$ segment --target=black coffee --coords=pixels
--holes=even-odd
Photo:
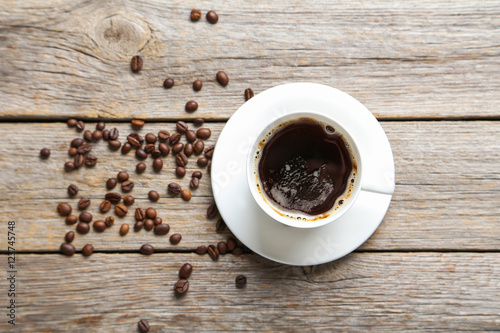
[[[342,137],[330,126],[326,126],[309,118],[301,118],[288,124],[282,124],[283,128],[276,131],[265,144],[260,153],[261,157],[258,163],[258,173],[264,191],[270,199],[285,210],[305,213],[309,215],[317,215],[327,212],[334,206],[336,201],[344,194],[352,176],[353,166],[351,154]],[[342,204],[340,199],[338,204]]]

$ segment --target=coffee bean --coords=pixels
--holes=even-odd
[[[105,194],[105,199],[109,201],[114,204],[118,204],[121,200],[122,197],[121,194],[114,192],[110,192]]]
[[[117,140],[111,140],[108,142],[108,146],[113,150],[118,150],[120,148],[121,144],[121,142]],[[122,152],[124,151],[122,148]],[[126,144],[128,144],[130,146],[127,142]]]
[[[194,125],[198,127],[203,125],[205,121],[204,120],[203,118],[195,118],[193,121]]]
[[[67,191],[68,195],[71,196],[75,196],[78,192],[79,190],[77,186],[73,184],[72,184],[68,186]]]
[[[211,161],[209,161],[207,165],[207,171],[210,175],[211,171]]]
[[[220,254],[219,251],[214,245],[210,245],[207,249],[207,252],[213,261],[218,260]]]
[[[132,190],[134,186],[134,183],[132,181],[128,180],[126,181],[121,184],[122,191],[127,192],[128,192]]]
[[[85,156],[85,164],[90,167],[95,166],[97,162],[98,158],[93,155],[89,155],[91,154]]]
[[[92,137],[93,141],[97,141],[96,142],[100,140],[103,136],[102,132],[100,130],[96,130],[92,133]]]
[[[171,78],[166,78],[163,83],[163,87],[167,89],[169,89],[173,87],[175,83],[173,79]]]
[[[208,159],[205,157],[200,157],[197,161],[197,163],[199,167],[203,167],[207,166],[208,162]]]
[[[103,232],[106,228],[107,227],[105,221],[101,220],[98,220],[93,223],[94,230],[97,232]]]
[[[180,133],[186,133],[188,129],[188,125],[183,121],[178,121],[176,124],[177,131]]]
[[[188,101],[185,106],[185,111],[188,112],[192,112],[196,111],[198,107],[198,103],[195,101],[191,101],[193,100],[189,101]]]
[[[103,140],[108,141],[110,138],[109,139],[110,135],[110,131],[108,129],[104,129],[102,132],[103,136]]]
[[[180,142],[176,143],[178,144],[173,145],[172,150],[173,154],[177,154],[181,151],[183,150],[184,146],[184,144]]]
[[[191,264],[187,263],[186,263],[182,265],[179,271],[179,277],[183,279],[187,279],[191,275],[193,268]]]
[[[93,217],[91,213],[87,211],[84,211],[79,214],[79,219],[81,222],[90,223],[92,221]]]
[[[146,164],[141,162],[136,165],[136,172],[140,174],[141,173],[143,173],[146,169]]]
[[[232,252],[233,255],[241,255],[243,253],[243,249],[239,247],[237,247],[233,249]]]
[[[75,236],[74,232],[72,231],[70,231],[66,233],[65,238],[66,243],[70,243],[74,240]]]
[[[147,333],[149,331],[150,327],[150,326],[147,320],[143,319],[138,322],[138,328],[141,333]]]
[[[146,211],[142,208],[136,208],[135,213],[135,218],[137,221],[141,221],[145,219],[146,217]]]
[[[77,153],[77,148],[73,147],[72,147],[68,150],[68,154],[70,157],[74,157]]]
[[[117,140],[119,136],[119,130],[116,128],[112,128],[109,133],[109,139],[112,140]]]
[[[200,10],[198,9],[192,9],[190,16],[191,20],[193,21],[197,21],[201,18],[202,14]]]
[[[152,245],[148,244],[145,244],[141,246],[140,251],[141,253],[146,255],[150,255],[154,253],[154,247]]]
[[[154,228],[154,223],[152,219],[146,219],[144,222],[144,229],[148,231],[149,231]]]
[[[76,231],[81,234],[87,234],[89,232],[90,228],[89,224],[84,222],[79,222],[76,227]]]
[[[235,249],[237,245],[237,241],[233,238],[228,238],[227,242],[226,240],[227,248],[230,252],[231,251]]]
[[[148,196],[150,200],[154,202],[158,201],[160,197],[158,193],[159,192],[157,192],[153,190],[151,190],[150,192],[149,190]]]
[[[47,159],[50,155],[50,150],[48,148],[44,148],[40,150],[40,156],[45,159],[46,157]]]
[[[121,225],[120,229],[120,233],[122,236],[127,234],[129,230],[129,225],[126,223],[125,223]]]
[[[126,195],[123,199],[124,204],[127,206],[131,206],[135,202],[135,198],[134,197],[130,195]]]
[[[65,171],[71,171],[75,169],[75,167],[74,162],[66,162],[64,166]]]
[[[202,172],[198,171],[194,171],[196,172],[193,172],[192,177],[195,178],[201,179],[202,177]]]
[[[116,215],[120,217],[124,217],[127,213],[128,212],[128,208],[125,205],[121,204],[117,204],[115,207],[115,211]]]
[[[131,70],[135,73],[139,72],[142,68],[143,64],[143,60],[141,56],[137,55],[133,57],[131,61]]]
[[[92,132],[89,130],[85,130],[83,135],[84,139],[88,142],[91,142],[92,140]]]
[[[147,154],[142,148],[138,148],[135,153],[136,158],[140,160],[142,160],[146,159],[148,155]]]
[[[226,86],[228,84],[229,80],[229,79],[226,73],[222,71],[218,71],[220,72],[217,72],[216,77],[217,80],[221,86]]]
[[[66,243],[62,243],[60,247],[60,251],[65,255],[70,256],[74,255],[76,250],[75,249],[73,245],[71,244]]]
[[[108,212],[111,208],[112,205],[110,201],[106,200],[104,200],[100,205],[100,209],[102,213]]]
[[[77,154],[74,159],[73,164],[74,162],[74,167],[77,168],[78,168],[82,166],[84,162],[84,156],[80,154]]]
[[[190,182],[190,188],[195,189],[197,189],[199,186],[199,179],[195,177],[193,177]]]
[[[211,219],[211,218],[215,218],[218,214],[218,210],[216,205],[214,203],[210,205],[207,210],[207,217]]]
[[[168,191],[171,193],[176,195],[181,193],[182,189],[181,189],[180,185],[179,185],[175,183],[171,183],[169,184],[168,185]]]
[[[84,210],[84,209],[88,208],[91,202],[91,200],[87,198],[81,198],[78,203],[78,207],[80,210]]]
[[[154,219],[157,215],[157,213],[155,209],[151,207],[150,207],[146,209],[146,217],[150,219]]]
[[[183,279],[182,279],[178,281],[177,281],[174,286],[174,291],[178,294],[183,294],[187,292],[189,288],[189,283],[187,280]]]
[[[217,248],[220,254],[223,255],[227,253],[227,244],[223,241],[221,241],[217,243]]]
[[[73,118],[69,119],[68,119],[67,123],[68,127],[75,127],[77,123],[77,120]]]
[[[146,142],[148,143],[152,143],[152,144],[156,143],[157,139],[156,135],[155,135],[152,133],[147,133],[145,137]]]
[[[208,128],[201,128],[197,130],[197,137],[204,140],[208,139],[211,135],[211,130]]]
[[[88,144],[81,144],[77,149],[77,153],[83,155],[87,154],[88,153],[92,150],[92,146]]]
[[[245,286],[247,282],[247,280],[245,276],[244,275],[240,275],[235,278],[235,283],[238,288],[241,288]]]
[[[129,179],[129,174],[125,171],[120,171],[117,175],[117,179],[119,182],[123,182]]]
[[[170,134],[169,132],[165,130],[162,130],[158,132],[158,137],[159,139],[164,141],[169,139],[170,138]]]
[[[106,183],[107,190],[108,189],[112,189],[116,186],[117,182],[118,181],[114,178],[109,178]]]
[[[79,138],[76,138],[71,141],[70,146],[76,148],[80,147],[84,143],[83,139]]]
[[[209,23],[214,24],[218,22],[218,14],[216,12],[211,10],[212,11],[208,11],[206,15],[206,18]]]
[[[184,148],[184,154],[188,157],[190,157],[194,152],[194,148],[192,144],[191,143],[187,143]]]
[[[136,223],[134,225],[134,231],[136,232],[140,232],[138,231],[142,230],[144,223],[143,221],[136,221]]]
[[[79,131],[83,131],[85,127],[85,123],[83,121],[79,120],[80,121],[77,121],[76,125],[76,129]]]
[[[187,132],[186,130],[186,138],[188,142],[194,142],[197,138],[196,132],[192,130],[188,130]]]
[[[70,225],[74,224],[78,221],[78,217],[75,215],[68,215],[65,219],[66,224]]]
[[[153,165],[153,169],[158,172],[163,168],[163,162],[161,158],[156,158],[155,160],[154,158]]]
[[[203,85],[201,80],[195,80],[193,83],[193,90],[196,91],[200,91],[202,89],[202,85]]]
[[[127,136],[127,140],[130,144],[131,145],[135,147],[139,147],[143,144],[144,140],[139,134],[135,133],[132,133]]]
[[[152,153],[155,149],[155,145],[151,143],[150,143],[145,146],[144,151],[148,154],[152,154]]]
[[[182,198],[186,201],[190,201],[192,196],[191,192],[189,190],[185,189],[186,190],[183,190],[181,194]]]
[[[126,154],[130,152],[132,148],[132,145],[128,142],[127,142],[123,144],[121,151],[122,154]]]
[[[196,155],[199,155],[204,150],[204,146],[205,146],[203,141],[199,140],[194,144],[194,151]]]
[[[182,152],[180,152],[180,153],[176,155],[176,162],[178,166],[184,166],[188,163],[188,159],[186,155]]]
[[[218,232],[219,233],[224,231],[226,227],[226,225],[224,221],[225,220],[219,219],[216,224],[216,232]]]
[[[105,221],[106,227],[110,227],[114,224],[115,220],[116,219],[112,216],[109,216],[105,218]]]
[[[145,124],[146,123],[142,120],[138,119],[133,119],[132,121],[131,119],[131,124],[133,128],[139,129],[142,128]]]
[[[156,224],[154,228],[154,233],[157,235],[165,235],[169,232],[170,228],[171,227],[167,224]]]
[[[252,89],[251,88],[247,88],[244,92],[244,97],[246,102],[247,101],[253,97],[254,97],[254,93]]]
[[[204,255],[207,251],[207,247],[205,245],[201,245],[197,247],[196,252],[196,253],[200,255]]]
[[[105,129],[106,125],[106,123],[102,121],[101,121],[97,123],[96,126],[96,130],[103,131]]]
[[[180,141],[181,137],[181,133],[175,133],[170,136],[169,141],[171,145],[174,145]]]
[[[158,157],[162,156],[161,151],[157,149],[154,149],[151,153],[151,157],[154,158],[160,158]]]
[[[86,244],[82,249],[82,255],[86,256],[90,256],[94,251],[94,249],[93,245],[89,244]]]
[[[170,149],[167,145],[166,143],[160,143],[158,147],[158,149],[160,152],[162,156],[167,156],[169,154],[170,150]]]
[[[176,168],[176,173],[177,177],[183,178],[186,173],[186,171],[184,167],[178,166]]]
[[[212,158],[214,150],[215,147],[213,145],[208,147],[205,150],[205,157],[210,158]]]
[[[155,225],[158,225],[162,224],[162,220],[161,218],[157,216],[155,219],[153,219]]]

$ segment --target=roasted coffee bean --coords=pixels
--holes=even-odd
[[[109,201],[114,204],[118,204],[120,202],[122,197],[120,193],[112,192],[110,192],[105,194],[105,199]]]
[[[128,142],[127,142],[123,144],[121,151],[122,154],[126,154],[130,152],[132,148],[132,145]]]
[[[135,133],[132,133],[127,136],[127,140],[131,145],[135,147],[139,147],[143,144],[144,140],[139,134]]]
[[[90,154],[85,156],[85,164],[90,167],[95,166],[97,162],[98,158],[93,155]]]
[[[181,166],[177,166],[175,171],[177,176],[181,178],[185,176],[186,172],[185,168]]]
[[[152,245],[148,244],[145,244],[141,246],[140,251],[141,253],[146,255],[150,255],[154,253],[154,247]]]
[[[151,157],[154,158],[160,158],[158,157],[162,156],[162,154],[160,150],[156,149],[154,149],[151,153]],[[162,144],[164,144],[163,142]]]
[[[145,219],[146,217],[146,211],[142,208],[136,208],[135,213],[135,218],[137,221],[141,221]]]
[[[84,145],[84,140],[80,138],[76,138],[71,141],[70,146],[76,148],[80,147],[83,143]]]
[[[231,251],[235,249],[237,245],[237,241],[233,238],[228,238],[228,239],[226,243],[227,244],[227,248],[230,252]]]
[[[127,206],[131,206],[135,202],[135,198],[134,197],[130,195],[126,195],[123,199],[124,204]]]
[[[156,224],[154,228],[154,233],[157,235],[165,235],[169,233],[170,228],[168,224]]]
[[[148,196],[150,200],[154,202],[158,201],[160,197],[158,193],[159,192],[157,192],[153,190],[151,190],[150,192],[149,190]]]
[[[142,148],[138,148],[135,153],[136,158],[140,160],[142,160],[146,159],[148,155],[147,154]]]
[[[205,121],[204,120],[203,118],[196,118],[193,120],[193,124],[198,127],[203,125]]]
[[[105,221],[101,220],[98,220],[93,223],[93,227],[96,232],[103,232],[106,228],[106,226]]]
[[[159,170],[160,172],[163,167],[163,162],[161,158],[156,158],[155,160],[154,158],[153,165],[153,169],[158,172]]]
[[[67,191],[68,195],[71,196],[75,196],[78,192],[79,190],[77,186],[73,184],[72,184],[68,186]]]
[[[189,101],[188,101],[185,106],[185,111],[188,112],[192,112],[196,111],[198,107],[198,103],[195,101],[191,101],[193,100]]]
[[[197,163],[199,167],[203,167],[207,166],[208,162],[208,159],[205,157],[200,157],[197,161]]]
[[[199,155],[204,150],[204,146],[205,146],[203,141],[199,140],[194,144],[194,151],[196,155]]]
[[[128,180],[126,181],[121,184],[122,191],[127,192],[128,192],[132,190],[134,186],[134,183],[132,181]]]
[[[83,222],[79,222],[76,227],[76,231],[81,234],[86,234],[90,231],[90,227],[88,223]]]
[[[218,22],[218,14],[216,12],[211,10],[212,11],[208,11],[206,15],[206,18],[209,23],[214,24]]]
[[[73,147],[72,147],[68,150],[68,154],[70,157],[74,157],[77,153],[77,148]]]
[[[181,189],[180,185],[179,185],[175,183],[170,183],[168,186],[168,191],[171,193],[176,195],[181,193],[182,189]]]
[[[66,243],[70,243],[74,240],[75,236],[74,232],[72,231],[70,231],[66,233],[65,238]]]
[[[100,130],[96,130],[92,133],[92,137],[93,141],[97,141],[96,142],[100,140],[101,138],[102,140],[103,135],[101,131]]]
[[[169,132],[165,130],[162,130],[158,132],[158,137],[159,139],[164,141],[169,139],[170,138],[170,134]]]
[[[191,275],[193,268],[191,264],[187,263],[186,263],[182,265],[179,271],[179,277],[183,279],[187,279]]]
[[[104,129],[102,132],[103,136],[103,140],[108,141],[110,138],[110,131],[108,129]]]
[[[75,169],[76,168],[78,168],[82,166],[84,162],[84,156],[80,154],[76,154],[78,155],[75,155],[74,161],[73,161]]]
[[[207,165],[207,171],[210,175],[211,171],[211,161],[209,161]]]
[[[207,251],[207,247],[205,245],[201,245],[197,247],[196,252],[196,253],[200,255],[204,255]]]
[[[119,136],[119,130],[116,128],[112,128],[109,133],[109,139],[112,140],[117,140]]]
[[[106,183],[107,190],[108,189],[112,189],[116,186],[117,182],[116,178],[109,178]]]
[[[100,209],[102,213],[108,212],[111,208],[112,205],[110,201],[106,200],[104,200],[100,205]]]
[[[111,227],[114,223],[115,222],[115,218],[113,216],[109,216],[105,218],[105,223],[107,227]]]
[[[192,9],[190,16],[191,20],[193,21],[197,21],[201,18],[202,14],[200,10],[198,9]]]
[[[140,232],[138,231],[142,230],[143,226],[144,226],[144,222],[142,221],[136,221],[136,223],[134,225],[134,231],[136,232]]]
[[[92,146],[88,144],[83,144],[77,148],[77,153],[83,155],[87,154],[88,153],[92,150]]]
[[[195,189],[197,189],[199,186],[199,179],[195,177],[193,177],[190,182],[190,188]]]
[[[73,118],[69,119],[68,119],[67,123],[68,127],[75,127],[77,123],[77,120]]]
[[[88,142],[91,142],[92,140],[92,132],[89,130],[85,130],[83,135],[84,139]]]
[[[162,156],[167,156],[169,154],[170,150],[170,149],[166,143],[160,143],[158,147],[159,150]]]
[[[171,78],[166,78],[163,83],[163,87],[167,89],[169,89],[173,87],[175,83],[175,81]]]
[[[247,282],[247,280],[245,276],[244,275],[240,275],[235,278],[235,283],[238,288],[241,288],[245,286]]]
[[[50,150],[48,148],[44,148],[40,150],[40,156],[43,158],[48,158],[50,155]]]
[[[75,215],[68,215],[65,220],[66,224],[70,225],[74,224],[78,221],[78,217]]]
[[[225,220],[219,219],[216,224],[216,232],[218,232],[219,233],[224,231],[226,227],[226,225],[224,221]]]
[[[220,254],[223,255],[227,253],[227,244],[223,241],[221,241],[217,243],[217,249],[218,249]]]
[[[65,255],[70,256],[74,255],[76,250],[72,244],[64,243],[62,245],[61,243],[60,249],[61,253],[62,253]]]
[[[180,142],[176,143],[178,144],[173,145],[172,150],[173,154],[177,154],[183,150],[184,146],[184,144]]]
[[[117,140],[109,140],[108,142],[108,146],[113,150],[118,150],[120,148],[121,144],[121,142]],[[130,146],[128,143],[127,144]],[[123,148],[122,151],[123,153]]]
[[[196,132],[193,130],[188,130],[186,133],[186,138],[188,142],[194,142],[197,138]]]
[[[183,294],[187,292],[189,288],[189,283],[187,280],[183,279],[181,279],[176,282],[174,286],[174,291],[178,294]]]
[[[189,156],[193,155],[194,151],[193,145],[191,143],[187,143],[184,147],[184,153],[187,157],[191,157]]]
[[[216,205],[214,203],[210,205],[207,210],[207,217],[211,219],[211,218],[215,218],[218,214],[218,210]]]
[[[77,121],[76,125],[76,129],[79,131],[83,131],[85,127],[85,123],[83,121],[79,120],[80,121]]]
[[[218,259],[220,255],[219,251],[214,245],[210,245],[207,249],[207,252],[213,261],[218,260]]]
[[[154,225],[154,221],[151,219],[146,219],[144,222],[144,229],[148,231],[151,231],[149,230],[153,229]]]
[[[154,219],[157,215],[157,212],[154,208],[150,207],[146,209],[146,217],[150,219]]]
[[[195,178],[201,179],[202,177],[202,172],[198,171],[196,171],[192,173],[192,177]]]
[[[120,171],[117,175],[117,179],[119,182],[123,182],[129,179],[129,174],[125,171]]]
[[[92,221],[93,217],[91,213],[87,211],[84,211],[79,214],[79,219],[81,222],[90,223]]]
[[[246,102],[247,101],[253,97],[254,97],[254,93],[252,89],[251,88],[247,88],[244,92],[244,97]]]
[[[125,205],[121,204],[117,204],[115,207],[115,211],[116,215],[120,217],[124,217],[128,212],[128,208]]]
[[[142,68],[143,64],[143,60],[141,56],[137,55],[133,57],[132,56],[131,65],[131,70],[136,73],[140,71]]]
[[[150,326],[147,320],[143,319],[138,322],[138,328],[141,333],[145,333],[149,332],[150,328]]]
[[[82,249],[82,255],[86,256],[90,256],[94,251],[94,249],[93,245],[89,244],[86,244]]]
[[[134,128],[138,129],[142,128],[145,124],[146,123],[142,120],[138,119],[133,119],[132,121],[131,119],[131,124]]]
[[[84,210],[84,209],[88,208],[91,202],[91,200],[87,198],[81,198],[78,203],[78,207],[80,210]]]
[[[155,219],[153,219],[155,225],[158,225],[162,224],[162,220],[161,218],[157,216]]]
[[[205,157],[210,158],[212,158],[214,150],[215,147],[213,145],[208,147],[204,150],[205,154]]]
[[[136,165],[136,172],[140,174],[141,173],[143,173],[146,169],[146,164],[141,162]]]
[[[148,154],[152,154],[152,153],[155,149],[155,145],[151,143],[150,143],[145,146],[144,151]]]
[[[193,83],[193,90],[195,91],[199,91],[201,90],[203,85],[201,80],[195,80]]]
[[[232,254],[237,255],[241,255],[243,253],[243,249],[239,247],[237,247],[232,250]]]
[[[177,233],[176,234],[172,234],[169,239],[171,244],[173,245],[177,245],[181,240],[182,239],[182,235]]]
[[[103,131],[105,129],[106,125],[106,123],[102,121],[101,121],[97,123],[96,126],[96,130]]]
[[[145,138],[146,142],[152,144],[156,143],[157,139],[156,135],[155,135],[152,133],[147,133],[145,136]]]
[[[229,77],[228,76],[225,72],[221,71],[219,71],[218,73],[217,71],[216,78],[217,80],[221,86],[225,86],[227,85],[229,81]]]
[[[180,133],[186,133],[188,129],[188,125],[183,121],[178,121],[176,124],[177,131]]]
[[[186,155],[182,152],[180,152],[180,153],[176,155],[176,162],[178,166],[184,166],[188,163],[188,159]]]
[[[211,130],[208,128],[201,128],[197,130],[197,137],[204,140],[208,139],[211,135]]]
[[[171,145],[174,145],[180,141],[181,137],[181,133],[175,133],[170,136],[169,141]]]
[[[182,198],[186,201],[190,201],[192,196],[191,192],[188,190],[186,189],[181,192],[181,194]]]
[[[129,230],[129,225],[126,223],[125,223],[121,225],[120,229],[120,233],[122,236],[127,234]]]

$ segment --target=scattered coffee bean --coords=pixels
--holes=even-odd
[[[75,167],[74,162],[66,162],[64,166],[65,171],[71,171],[75,169]]]
[[[142,160],[146,159],[148,155],[147,154],[142,148],[138,148],[135,153],[136,158],[140,160]]]
[[[201,167],[206,167],[208,163],[208,159],[205,157],[200,157],[197,161],[198,166]]]
[[[192,143],[186,143],[185,147],[184,148],[184,154],[188,157],[190,157],[194,152],[194,148]]]
[[[101,121],[97,123],[96,126],[96,130],[102,131],[104,130],[106,126],[105,122]]]
[[[122,191],[127,192],[128,192],[132,190],[134,186],[134,183],[132,181],[128,180],[126,181],[121,184]]]
[[[144,140],[139,134],[135,133],[132,133],[127,136],[127,140],[130,144],[131,145],[135,147],[139,147],[143,144]]]
[[[143,173],[146,169],[146,164],[141,162],[136,165],[136,172],[140,174],[141,173]]]
[[[77,153],[77,148],[73,147],[72,147],[68,150],[68,154],[70,157],[74,157]]]
[[[109,139],[112,140],[117,140],[119,136],[119,130],[116,128],[112,128],[109,133]]]
[[[237,247],[233,249],[232,252],[235,255],[241,255],[243,253],[243,249],[241,247]]]
[[[105,199],[109,201],[114,204],[118,204],[121,200],[122,197],[121,194],[114,192],[110,192],[105,194]]]
[[[81,144],[77,149],[77,153],[83,155],[87,154],[88,153],[92,150],[92,146],[88,144]]]
[[[186,155],[182,152],[181,152],[176,155],[176,162],[178,166],[183,166],[183,167],[188,163],[188,159]]]
[[[93,227],[96,232],[103,232],[106,228],[107,227],[105,221],[102,220],[98,220],[93,223]]]
[[[85,156],[85,164],[90,167],[95,166],[97,162],[98,158],[93,155],[89,155],[91,154]]]
[[[226,240],[227,248],[230,252],[231,251],[235,249],[237,245],[237,241],[233,238],[228,238],[227,242]]]
[[[169,89],[173,87],[175,83],[173,79],[171,78],[166,78],[163,83],[163,87],[167,89]]]
[[[135,218],[137,221],[141,221],[145,219],[146,217],[146,211],[142,208],[136,208],[135,213]]]
[[[81,198],[78,203],[78,207],[80,210],[84,210],[84,209],[88,208],[91,202],[91,200],[87,198]]]
[[[211,134],[211,130],[208,128],[201,128],[197,130],[197,134],[196,132],[198,138],[205,140],[209,138],[210,138]]]
[[[137,128],[135,129],[139,129],[142,128],[145,124],[146,123],[142,120],[138,119],[133,119],[131,122],[132,127]]]
[[[80,147],[84,143],[83,139],[79,138],[76,138],[71,141],[70,146],[76,148]]]
[[[123,182],[129,179],[129,174],[125,171],[120,171],[117,175],[117,179],[119,182]]]
[[[87,211],[84,211],[79,214],[79,220],[82,222],[89,223],[91,222],[93,217],[91,213]]]
[[[144,226],[144,222],[142,221],[136,221],[136,223],[134,225],[134,231],[136,232],[140,232],[138,231],[142,230],[143,226]]]
[[[226,227],[226,225],[224,221],[225,220],[219,219],[216,224],[216,232],[218,232],[219,233],[224,231]]]
[[[193,120],[193,124],[198,127],[203,125],[205,121],[204,120],[203,118],[196,118]]]
[[[215,218],[218,214],[218,210],[216,205],[214,203],[210,205],[207,210],[207,217],[211,219],[211,218]]]
[[[188,291],[189,287],[189,283],[187,280],[183,279],[182,279],[178,281],[177,281],[174,286],[174,291],[178,294],[183,294]]]
[[[131,206],[135,202],[135,198],[134,197],[130,195],[126,195],[123,199],[124,204],[127,206]]]
[[[181,194],[182,198],[186,201],[190,201],[192,196],[191,192],[189,190],[185,189],[186,190],[183,190]]]
[[[187,263],[186,263],[182,265],[179,271],[179,277],[182,279],[187,279],[191,275],[193,268],[191,264]]]
[[[244,92],[244,97],[246,102],[247,101],[253,97],[254,97],[254,93],[252,89],[251,88],[247,88]]]
[[[130,152],[132,148],[132,145],[128,142],[126,142],[122,147],[121,152],[122,154],[126,154]]]
[[[144,229],[148,231],[151,231],[149,230],[153,229],[154,225],[154,221],[151,219],[146,219],[144,222]]]
[[[216,12],[211,10],[212,11],[208,11],[206,15],[206,18],[209,23],[214,24],[218,22],[218,14]]]
[[[221,241],[217,243],[217,248],[220,254],[223,255],[227,253],[227,244],[223,241]]]
[[[127,213],[128,212],[128,208],[125,205],[121,204],[117,204],[115,207],[115,211],[116,215],[120,217],[124,217]]]
[[[184,146],[184,144],[180,142],[176,143],[178,144],[173,145],[172,150],[173,154],[177,154],[183,150]]]
[[[131,70],[135,73],[139,72],[142,68],[143,64],[143,60],[141,56],[137,55],[133,57],[131,61]]]
[[[150,255],[154,253],[154,247],[152,245],[148,244],[145,244],[141,246],[140,251],[141,253],[146,255]]]
[[[108,212],[111,208],[112,205],[110,201],[106,200],[104,200],[100,205],[100,209],[102,213]]]
[[[89,130],[85,130],[83,135],[84,139],[88,142],[91,142],[92,140],[92,132]]]
[[[151,153],[152,158],[160,158],[158,157],[162,156],[161,151],[157,149],[154,149]],[[162,144],[164,144],[163,142]]]
[[[188,129],[188,125],[183,121],[178,121],[176,124],[177,131],[180,133],[186,133]]]
[[[75,196],[78,192],[79,190],[77,186],[73,184],[72,184],[68,186],[67,191],[68,195],[71,196]]]
[[[193,100],[189,101],[188,101],[185,106],[185,111],[188,112],[192,112],[196,111],[198,107],[198,103],[195,101],[191,101]]]
[[[158,224],[154,226],[154,233],[157,235],[164,235],[168,234],[169,230],[170,230],[170,226],[169,225],[165,223],[166,224]]]
[[[150,192],[149,190],[148,196],[150,200],[154,202],[158,201],[160,197],[158,193],[159,192],[157,192],[153,190],[151,190]]]
[[[162,156],[167,156],[169,154],[170,150],[170,149],[167,145],[166,143],[160,143],[158,147],[158,149],[160,152]]]
[[[192,173],[192,177],[195,178],[201,179],[202,177],[202,172],[198,171],[196,171]]]
[[[92,134],[92,140],[96,142],[100,140],[103,136],[102,132],[99,130],[95,130]]]
[[[149,332],[150,326],[147,320],[143,319],[141,319],[138,323],[138,328],[141,333],[145,333]]]
[[[102,131],[103,136],[103,140],[107,141],[109,140],[110,132],[108,129],[106,129]]]
[[[171,135],[169,139],[170,144],[173,145],[177,144],[180,141],[181,137],[181,133],[175,133]]]
[[[75,215],[68,215],[65,219],[66,224],[69,225],[75,224],[78,220],[78,217]]]
[[[218,71],[220,72],[217,72],[216,77],[217,80],[221,86],[226,86],[228,84],[229,80],[229,79],[226,73],[222,71]]]
[[[76,227],[76,231],[81,234],[86,234],[90,231],[90,227],[88,223],[83,222],[79,222]]]
[[[235,283],[238,288],[241,288],[245,286],[247,282],[247,280],[245,276],[244,275],[240,275],[235,278]]]
[[[153,219],[155,225],[158,225],[162,224],[162,220],[161,218],[157,216],[155,219]]]
[[[129,230],[129,225],[126,223],[125,223],[121,225],[120,229],[120,233],[122,236],[127,234]]]
[[[157,138],[155,134],[151,133],[147,133],[145,137],[145,139],[147,143],[151,143],[153,144],[157,142]]]
[[[172,183],[168,184],[168,191],[171,193],[176,195],[181,193],[181,190],[182,192],[181,186],[175,183]]]
[[[62,243],[60,247],[60,251],[65,255],[70,256],[74,255],[76,250],[75,249],[73,245],[71,244],[66,243]]]
[[[181,166],[177,166],[175,171],[177,176],[181,178],[185,176],[186,172],[185,168]]]
[[[212,158],[214,150],[215,147],[213,145],[208,147],[204,150],[205,152],[205,157],[210,158],[208,159]]]
[[[70,243],[74,240],[75,236],[74,232],[72,231],[70,231],[66,233],[65,238],[66,243]]]
[[[201,90],[203,85],[201,80],[195,80],[193,83],[193,90],[195,91],[199,91]]]
[[[151,143],[149,143],[145,146],[144,150],[147,154],[151,154],[155,149],[155,145]]]
[[[211,161],[209,161],[207,165],[207,171],[210,175],[211,171]]]
[[[84,157],[82,156],[84,155],[79,154],[75,155],[74,161],[73,161],[75,169],[76,168],[78,168],[82,166],[84,162]]]
[[[43,148],[42,150],[41,148],[40,155],[43,158],[47,158],[49,157],[51,152],[50,151],[48,148]]]
[[[121,142],[117,140],[109,140],[108,145],[112,150],[118,150],[120,148],[121,144]],[[127,143],[129,146],[131,145]],[[124,151],[122,148],[122,152]]]
[[[115,222],[115,218],[113,216],[109,216],[105,218],[105,223],[107,227],[111,227],[114,223]]]
[[[196,253],[200,255],[204,255],[207,251],[207,247],[205,245],[201,245],[197,247],[196,252]]]
[[[146,209],[146,217],[150,219],[154,219],[157,215],[157,212],[154,208],[150,207]]]
[[[186,137],[187,141],[192,143],[193,142],[197,139],[197,136],[195,131],[191,130],[187,130],[186,133]]]
[[[201,18],[202,14],[200,10],[198,9],[192,9],[190,16],[191,20],[193,21],[197,21]]]
[[[204,150],[204,146],[205,146],[203,141],[199,140],[194,144],[194,151],[196,155],[199,155]]]
[[[220,254],[218,249],[213,245],[209,245],[208,249],[207,247],[207,252],[213,261],[218,260]]]
[[[114,178],[110,178],[106,181],[106,185],[107,189],[112,189],[116,186],[117,182],[118,181]]]
[[[158,132],[158,137],[159,139],[164,141],[169,139],[170,138],[170,134],[169,132],[165,130],[162,130]]]
[[[199,178],[193,177],[190,182],[190,188],[195,189],[197,189],[199,186]]]
[[[85,123],[83,121],[79,120],[80,121],[77,121],[76,125],[76,129],[79,131],[83,131],[85,127]]]
[[[82,249],[82,255],[86,256],[90,256],[94,251],[94,249],[93,245],[89,244],[86,244]]]
[[[160,158],[156,158],[155,160],[154,158],[153,165],[153,169],[158,172],[162,170],[163,166],[163,160]]]
[[[68,119],[67,123],[68,127],[72,127],[71,128],[76,126],[77,122],[77,120],[73,118],[69,119]]]

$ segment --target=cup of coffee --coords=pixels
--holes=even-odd
[[[352,136],[336,121],[328,116],[311,111],[297,111],[278,117],[264,127],[251,146],[247,159],[247,175],[248,185],[253,197],[262,210],[275,220],[292,227],[303,228],[319,227],[334,221],[344,214],[353,205],[361,189],[362,163],[357,145]]]

